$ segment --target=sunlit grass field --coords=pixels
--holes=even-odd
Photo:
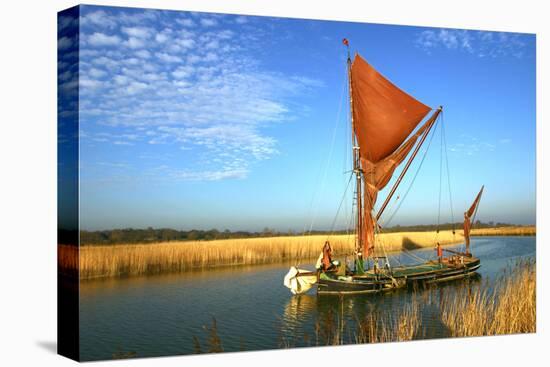
[[[338,235],[287,236],[203,241],[180,241],[149,244],[101,245],[89,246],[80,246],[79,257],[75,247],[59,244],[58,259],[63,273],[74,273],[78,261],[81,279],[127,275],[135,275],[168,272],[179,272],[197,268],[222,266],[265,264],[285,261],[297,265],[311,262],[318,256],[325,241],[329,240],[333,248],[334,258],[342,258],[352,254],[354,247],[354,236]],[[437,242],[444,246],[463,242],[462,231],[414,232],[384,233],[377,236],[377,249],[392,252],[435,246]],[[499,229],[502,234],[509,234],[516,230],[502,228],[486,232],[496,236]]]
[[[536,235],[536,226],[515,226],[513,227],[489,228],[485,228],[473,229],[471,235],[474,236],[531,236]]]
[[[335,258],[352,254],[354,247],[354,237],[350,235],[316,235],[312,236],[291,236],[203,241],[183,241],[148,244],[136,244],[93,246],[81,246],[80,251],[80,278],[85,279],[99,277],[185,271],[194,268],[221,266],[263,264],[287,261],[296,264],[315,259],[320,253],[324,242],[328,239],[332,246]],[[438,234],[434,232],[409,232],[382,234],[377,238],[387,252],[433,246],[437,241],[444,245],[459,243],[464,239],[458,232],[454,234],[450,231],[443,231]],[[69,246],[60,245],[59,260],[62,268],[73,269],[76,264],[74,250]]]

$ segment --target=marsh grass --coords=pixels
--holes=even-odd
[[[207,353],[220,353],[224,352],[221,339],[218,333],[217,319],[213,317],[211,326],[207,325],[203,325],[203,329],[207,334],[205,345],[209,349],[205,349]],[[203,354],[203,347],[200,342],[199,338],[195,335],[192,336],[194,348],[196,354]],[[244,341],[241,337],[241,350],[243,350]]]
[[[58,258],[59,272],[64,275],[74,277],[78,277],[79,257],[79,247],[71,245],[58,245]]]
[[[472,236],[536,236],[536,226],[514,226],[512,227],[486,228],[473,229],[471,233]]]
[[[445,292],[442,285],[431,285],[424,289],[420,287],[413,289],[410,301],[394,310],[374,309],[362,318],[355,317],[352,323],[347,323],[345,317],[338,312],[337,307],[330,309],[315,320],[314,339],[305,335],[301,338],[297,336],[282,338],[280,345],[284,348],[295,347],[299,345],[314,346],[407,341],[438,337],[458,337],[531,333],[536,331],[536,265],[534,260],[521,260],[504,270],[500,276],[493,282],[472,283],[465,280],[457,287],[453,287],[451,292]],[[303,339],[313,341],[308,344],[299,342]],[[435,324],[439,330],[426,330],[433,329]],[[422,324],[428,320],[427,326]]]
[[[420,316],[420,305],[416,296],[410,302],[394,314],[378,311],[367,316],[361,322],[357,323],[355,335],[356,343],[377,343],[384,342],[407,341],[421,338],[421,334],[419,333],[421,321]]]
[[[218,266],[249,265],[285,262],[289,262],[296,265],[314,259],[318,256],[325,241],[329,238],[336,258],[351,255],[354,248],[354,237],[350,235],[336,235],[328,237],[324,235],[298,236],[200,241],[170,242],[151,244],[137,244],[96,246],[80,246],[79,263],[75,258],[75,247],[63,245],[59,245],[59,257],[60,267],[69,271],[79,265],[81,279],[127,275],[136,275],[166,272],[180,272],[195,268],[202,268]],[[460,243],[464,240],[461,234],[444,231],[438,233],[434,232],[410,232],[382,234],[377,238],[388,252],[417,248],[434,246],[436,240],[443,245]]]
[[[297,266],[317,258],[325,241],[330,240],[336,259],[351,256],[354,246],[354,237],[350,235],[314,235],[310,236],[288,236],[202,241],[180,241],[149,244],[101,245],[81,246],[79,252],[75,246],[58,245],[58,259],[61,273],[77,274],[80,267],[80,279],[186,271],[191,269],[221,266],[250,265],[287,262]],[[388,252],[411,250],[433,246],[438,242],[445,246],[464,242],[462,231],[419,232],[382,233],[377,238],[377,249],[383,248]],[[473,235],[512,235],[534,233],[536,227],[505,227],[501,228],[473,230]]]
[[[491,288],[486,282],[474,291],[463,289],[454,295],[443,299],[441,314],[443,321],[449,329],[452,336],[474,336],[525,333],[532,333],[536,331],[536,265],[534,260],[522,260],[509,268],[497,279],[495,287]]]

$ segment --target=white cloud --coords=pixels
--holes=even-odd
[[[145,83],[141,82],[133,81],[128,86],[126,90],[128,94],[135,94],[139,93],[143,91],[147,88],[148,85]]]
[[[485,141],[481,141],[476,137],[465,134],[461,134],[459,137],[459,142],[448,145],[451,152],[456,152],[470,156],[476,155],[480,153],[487,152],[493,152],[497,148],[496,144]],[[498,141],[501,143],[503,141]]]
[[[110,28],[111,29],[116,27],[117,25],[115,18],[109,15],[103,10],[98,10],[87,14],[81,18],[81,26],[88,26],[93,25]]]
[[[205,27],[212,27],[217,25],[218,23],[216,19],[210,18],[201,18],[200,20],[200,24]]]
[[[249,170],[245,168],[233,168],[227,167],[219,170],[211,171],[177,171],[171,173],[172,177],[186,181],[217,181],[225,179],[243,179],[247,177]]]
[[[217,61],[219,58],[216,53],[212,52],[208,52],[204,57],[202,60],[202,61],[206,62],[210,62]]]
[[[69,16],[59,16],[58,21],[58,31],[62,31],[69,27],[78,25],[77,24],[77,17]]]
[[[135,55],[141,58],[146,59],[150,58],[151,56],[150,52],[146,50],[142,49],[144,50],[140,50],[136,52],[135,51]]]
[[[139,38],[143,39],[145,38],[149,38],[151,35],[151,29],[143,27],[123,27],[122,26],[121,31],[131,37]]]
[[[156,33],[155,39],[157,42],[162,43],[166,42],[169,38],[167,34],[163,33],[158,33],[157,35]]]
[[[244,24],[248,22],[248,21],[247,17],[243,16],[238,16],[237,18],[236,16],[235,23],[240,24]]]
[[[135,49],[140,48],[144,48],[145,46],[146,45],[144,40],[140,38],[132,37],[130,37],[125,43],[126,46]]]
[[[158,52],[154,54],[161,60],[168,63],[180,63],[183,61],[180,57],[163,52]]]
[[[121,38],[115,35],[107,35],[103,33],[97,32],[96,32],[91,35],[87,37],[87,41],[90,45],[95,46],[112,46],[117,45],[121,43]]]
[[[189,18],[184,18],[186,19],[177,19],[176,22],[186,27],[193,27],[196,25],[194,21],[193,20]]]
[[[115,83],[119,85],[127,85],[131,80],[130,78],[124,75],[116,75],[114,78]]]
[[[191,48],[195,46],[195,41],[192,39],[180,39],[176,41],[177,44],[184,48]]]
[[[70,48],[73,44],[73,40],[70,38],[66,36],[64,36],[58,40],[58,50],[64,50]]]
[[[480,31],[476,31],[449,29],[441,29],[437,30],[426,30],[419,33],[415,41],[416,45],[429,53],[433,50],[440,48],[444,48],[450,50],[462,51],[470,53],[479,57],[489,57],[510,56],[521,58],[524,54],[525,45],[520,39],[518,34],[511,33]]]
[[[82,88],[86,88],[93,89],[97,88],[101,86],[101,82],[96,80],[88,79],[84,78],[80,78],[79,81],[79,87]]]
[[[102,70],[95,68],[92,67],[88,72],[88,75],[93,78],[95,79],[99,79],[104,77],[108,74],[103,70]]]
[[[269,125],[295,119],[296,95],[307,95],[310,90],[321,87],[323,83],[302,75],[286,75],[263,69],[252,53],[247,48],[255,41],[231,30],[214,28],[200,32],[173,25],[173,19],[150,22],[154,15],[140,16],[137,12],[130,17],[117,17],[117,26],[123,35],[96,24],[83,30],[89,35],[81,51],[87,55],[81,63],[84,86],[80,103],[83,124],[101,124],[101,131],[111,133],[90,135],[89,142],[120,145],[120,149],[136,150],[136,144],[147,144],[146,148],[155,150],[157,145],[171,145],[170,151],[175,152],[175,164],[168,164],[166,172],[171,172],[173,178],[185,180],[215,180],[246,177],[255,164],[278,154],[276,139],[267,132]],[[221,26],[217,17],[195,18],[204,27]],[[177,22],[188,24],[190,17]],[[191,153],[196,159],[185,159]],[[112,48],[115,44],[128,46]]]
[[[194,68],[190,66],[181,66],[172,72],[172,75],[177,79],[182,79],[190,77],[193,73],[194,72]]]

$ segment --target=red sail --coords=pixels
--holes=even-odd
[[[410,152],[421,135],[427,132],[439,114],[435,113],[414,134],[394,152],[379,162],[375,163],[361,157],[361,167],[363,171],[364,199],[363,232],[363,242],[365,245],[364,253],[367,257],[372,250],[374,243],[374,229],[375,223],[372,212],[379,191],[383,189],[389,182],[396,168],[400,165]]]
[[[437,112],[412,136],[410,135],[431,109],[396,86],[378,72],[362,58],[357,54],[351,66],[350,73],[350,83],[352,102],[353,129],[358,143],[361,168],[363,172],[363,204],[360,236],[364,247],[363,254],[368,257],[374,245],[375,220],[372,213],[378,192],[387,185],[397,167],[406,157],[415,145],[419,136],[426,132],[437,117]]]
[[[471,206],[464,214],[464,233],[466,249],[466,253],[469,254],[470,243],[470,239],[471,221],[476,211],[480,201],[483,192],[484,186],[482,187]]]
[[[353,103],[353,113],[354,129],[360,148],[360,157],[375,163],[389,156],[399,147],[431,109],[400,89],[379,73],[361,57],[357,53],[351,67],[351,84]]]

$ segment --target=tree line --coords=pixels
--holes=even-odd
[[[335,231],[314,230],[306,233],[289,230],[287,231],[278,231],[269,228],[265,228],[261,231],[232,231],[228,230],[220,231],[216,229],[204,230],[178,230],[166,228],[154,228],[150,227],[145,229],[136,229],[132,228],[94,231],[88,231],[84,230],[80,231],[80,245],[106,245],[132,243],[152,243],[174,241],[202,241],[228,239],[238,239],[264,237],[285,236],[292,236],[308,234],[346,234],[353,230],[342,229]],[[447,223],[438,225],[415,225],[405,226],[397,225],[386,228],[382,228],[382,232],[387,233],[396,232],[445,230],[462,229],[462,223]],[[487,228],[513,226],[508,223],[480,222],[479,220],[474,223],[474,228]],[[64,241],[68,237],[75,238],[74,234],[69,237],[67,231],[60,230],[58,236],[60,243],[68,243]]]

